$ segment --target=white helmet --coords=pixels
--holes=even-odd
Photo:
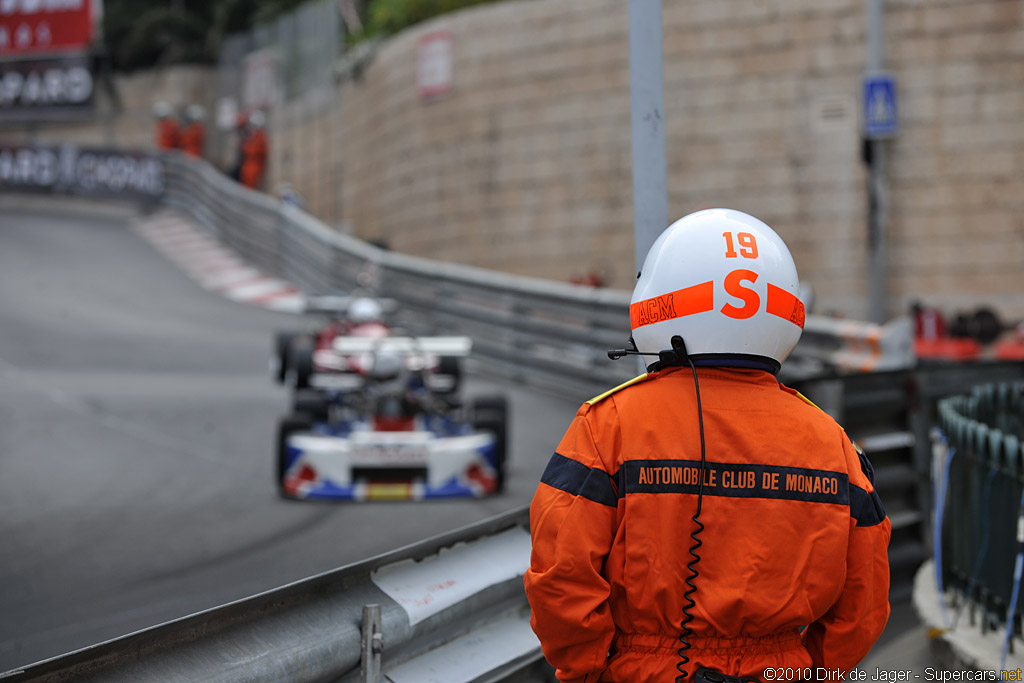
[[[660,235],[646,256],[630,304],[631,336],[638,351],[655,354],[672,348],[672,337],[680,335],[691,358],[709,363],[771,368],[776,372],[800,338],[805,318],[804,305],[799,298],[799,282],[792,256],[779,235],[762,221],[740,211],[718,208],[699,211],[677,220]]]
[[[186,109],[186,117],[191,121],[201,121],[205,119],[205,109],[203,106],[196,104],[191,104]]]
[[[370,322],[377,322],[383,320],[383,308],[379,302],[373,299],[365,297],[357,297],[349,305],[347,311],[347,317],[353,323],[358,324]]]
[[[173,114],[173,109],[170,104],[164,101],[156,101],[152,107],[153,116],[160,119],[169,117]]]

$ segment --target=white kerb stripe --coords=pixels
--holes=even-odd
[[[290,285],[281,281],[267,278],[266,280],[236,287],[225,290],[225,294],[230,298],[238,300],[243,300],[260,298],[266,295],[287,289],[293,289]]]

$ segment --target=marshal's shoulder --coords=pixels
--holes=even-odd
[[[644,382],[654,377],[652,373],[645,373],[623,383],[618,386],[588,400],[584,405],[592,406],[606,399],[614,394],[634,385]]]

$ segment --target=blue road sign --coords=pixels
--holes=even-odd
[[[863,83],[864,125],[865,136],[870,139],[892,137],[898,132],[898,115],[895,78],[892,74],[876,73],[865,75]]]

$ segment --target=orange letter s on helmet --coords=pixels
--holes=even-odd
[[[742,282],[747,281],[754,283],[758,280],[758,273],[743,269],[739,269],[730,272],[724,279],[724,289],[730,295],[744,301],[744,306],[736,307],[731,303],[727,303],[722,307],[720,312],[731,318],[740,319],[746,319],[756,315],[760,307],[761,300],[757,292],[750,288],[742,286]]]

